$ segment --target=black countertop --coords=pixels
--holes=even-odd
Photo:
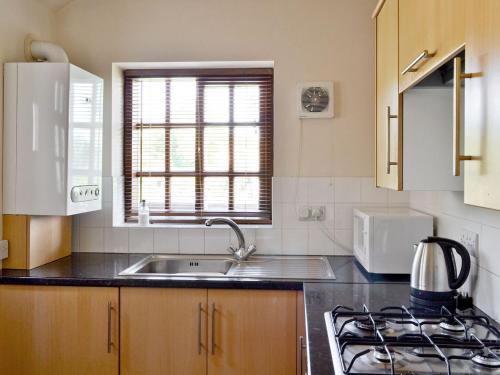
[[[119,276],[120,272],[132,265],[149,254],[120,254],[98,253],[73,253],[75,254],[31,270],[14,270],[6,269],[0,270],[0,284],[69,285],[94,286],[122,286],[183,287],[269,289],[282,289],[301,290],[303,286],[303,280],[270,279],[264,280],[257,279],[215,278],[188,277],[145,279],[134,278]],[[326,281],[330,283],[364,283],[377,282],[359,270],[352,256],[333,256],[328,258],[337,279]]]

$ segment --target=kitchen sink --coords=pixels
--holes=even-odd
[[[199,276],[223,276],[228,272],[233,263],[232,259],[225,257],[213,257],[207,256],[205,257],[173,256],[153,255],[145,258],[138,262],[121,273],[119,275],[138,275],[153,275],[157,276],[166,275],[172,275],[181,276],[185,275],[192,276],[192,275]]]
[[[254,256],[245,261],[239,262],[226,256],[216,256],[202,255],[198,256],[180,255],[152,255],[146,257],[123,271],[118,275],[123,276],[141,278],[154,278],[183,277],[187,276],[196,277],[215,277],[269,279],[325,280],[335,279],[333,271],[326,257],[314,256]]]

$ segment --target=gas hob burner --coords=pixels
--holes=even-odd
[[[355,326],[359,329],[372,332],[376,329],[379,330],[383,330],[387,328],[387,323],[385,319],[375,318],[374,317],[372,322],[372,318],[371,320],[369,316],[360,316],[362,317],[357,317],[354,323]],[[375,322],[375,326],[374,328],[373,322]]]
[[[495,354],[487,352],[478,354],[477,354],[472,358],[472,362],[473,362],[477,365],[478,365],[490,368],[500,368],[500,361],[499,357],[500,353],[497,352],[499,351],[495,351]]]
[[[442,329],[449,332],[458,333],[464,332],[465,330],[464,326],[458,322],[453,320],[445,320],[441,322],[440,321],[439,325]]]
[[[383,346],[378,346],[374,348],[374,358],[379,361],[385,363],[389,363],[390,361],[395,359],[395,352],[390,349],[388,349],[390,356],[386,350]]]

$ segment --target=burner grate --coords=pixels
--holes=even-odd
[[[431,358],[443,362],[445,366],[447,375],[453,375],[451,361],[471,361],[477,365],[492,368],[500,368],[500,331],[492,325],[487,317],[481,316],[452,313],[443,306],[441,313],[429,312],[407,308],[406,306],[397,307],[389,306],[377,312],[370,312],[366,305],[362,305],[364,310],[356,312],[352,309],[344,306],[337,306],[331,313],[331,318],[335,340],[341,359],[340,363],[344,374],[357,375],[353,370],[356,363],[373,352],[376,359],[388,364],[392,375],[396,374],[394,355],[396,348],[422,348],[422,352],[416,352],[412,354],[421,358]],[[408,325],[416,329],[416,333],[405,333],[393,336],[383,336],[389,322],[403,326]],[[481,340],[470,330],[473,325],[482,327],[494,337],[494,339]],[[425,328],[430,325],[441,327],[445,331],[452,331],[460,336],[456,337],[445,334],[429,334],[425,332]],[[355,353],[347,363],[342,359],[346,350],[355,346],[368,346],[368,348]],[[346,328],[351,324],[363,331],[369,332],[369,335],[352,332]],[[459,354],[446,354],[448,349],[463,349]],[[336,325],[341,318],[345,318],[339,326]],[[389,373],[385,372],[374,372],[373,375]]]

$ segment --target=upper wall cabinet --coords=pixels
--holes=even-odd
[[[399,91],[402,92],[422,79],[458,52],[463,47],[465,39],[465,0],[399,0]]]
[[[376,186],[397,190],[401,189],[402,166],[400,160],[402,142],[401,119],[399,115],[400,107],[398,91],[398,0],[386,0],[376,18],[376,128]]]
[[[467,73],[472,73],[472,78],[465,81],[465,126],[464,139],[465,155],[472,159],[464,162],[465,188],[464,203],[500,210],[500,106],[497,101],[500,90],[500,27],[500,0],[467,0],[466,7],[466,55],[465,68]]]

